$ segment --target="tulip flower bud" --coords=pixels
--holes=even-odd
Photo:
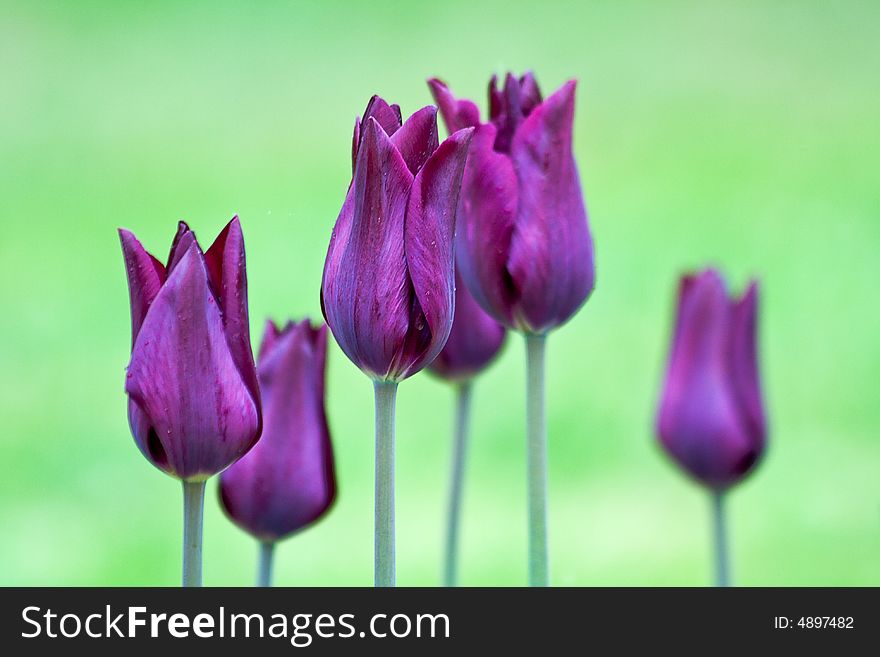
[[[508,73],[503,90],[497,89],[494,76],[490,84],[490,122],[481,123],[476,105],[471,101],[455,99],[445,84],[436,78],[428,82],[449,131],[473,125],[475,130],[462,183],[457,222],[457,260],[462,278],[479,305],[503,325],[527,333],[542,334],[566,322],[582,306],[594,287],[593,247],[572,149],[575,84],[572,80],[544,100],[531,73],[517,79]]]
[[[321,297],[323,314],[343,352],[360,368],[376,381],[399,381],[421,370],[435,358],[445,343],[452,326],[454,301],[453,244],[456,206],[471,130],[460,130],[438,146],[436,108],[429,106],[417,111],[401,125],[399,110],[375,96],[354,128],[354,171],[349,190],[333,231],[325,263]]]
[[[481,309],[467,290],[456,271],[455,308],[453,324],[448,340],[440,353],[429,367],[430,371],[443,378],[452,381],[464,381],[472,377],[488,366],[498,353],[505,339],[505,329]]]
[[[757,283],[753,281],[740,299],[729,299],[722,277],[715,270],[708,270],[701,273],[682,277],[679,289],[677,316],[668,367],[657,419],[657,429],[662,445],[678,464],[704,485],[720,491],[739,481],[751,471],[761,456],[765,447],[766,424],[760,386],[756,345]]]
[[[221,471],[244,455],[259,439],[261,428],[261,404],[249,335],[244,244],[237,216],[227,225],[209,249],[203,253],[193,232],[181,221],[166,266],[148,253],[130,231],[119,229],[126,264],[130,294],[132,326],[132,351],[125,382],[130,426],[136,442],[144,456],[164,472],[185,481],[201,481]]]
[[[316,521],[328,510],[335,498],[336,490],[332,449],[325,411],[324,392],[327,326],[312,328],[307,319],[298,324],[290,322],[280,331],[271,321],[267,323],[258,359],[257,373],[263,401],[264,428],[260,442],[239,461],[222,473],[220,487],[221,504],[229,518],[244,530],[262,541],[274,542]]]

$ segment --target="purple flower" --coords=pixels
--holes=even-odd
[[[764,450],[766,429],[758,369],[756,345],[757,283],[753,281],[739,300],[729,298],[722,278],[715,270],[708,270],[701,273],[682,277],[679,288],[678,311],[666,378],[657,420],[658,434],[665,449],[687,472],[707,486],[722,490],[742,479],[754,466]]]
[[[477,106],[469,100],[457,100],[441,80],[431,79],[428,83],[449,131],[475,126],[458,207],[457,260],[462,278],[479,305],[505,326],[529,333],[543,334],[567,321],[582,306],[594,287],[593,247],[572,147],[575,83],[571,80],[544,101],[533,75],[529,73],[517,79],[508,73],[503,90],[497,89],[495,76],[489,86],[490,111],[488,123],[481,123]]]
[[[429,367],[430,371],[443,378],[453,381],[464,381],[477,374],[489,364],[499,352],[506,334],[505,329],[481,309],[467,290],[456,272],[455,310],[452,328],[447,341],[441,352]]]
[[[333,231],[325,263],[321,298],[324,315],[333,335],[346,355],[374,380],[397,381],[407,378],[429,364],[443,347],[451,329],[454,305],[453,244],[457,198],[472,130],[460,130],[438,146],[436,108],[429,106],[416,111],[402,126],[399,109],[374,96],[361,119],[356,122],[353,141],[354,171],[349,190]]]
[[[223,508],[234,523],[260,540],[276,541],[314,522],[324,514],[335,499],[336,489],[332,451],[324,404],[324,389],[327,333],[324,325],[313,329],[307,319],[298,324],[290,322],[280,331],[271,321],[267,323],[259,355],[257,371],[264,407],[264,426],[261,440],[250,452],[221,475],[220,494]]]
[[[261,431],[261,405],[249,334],[244,243],[237,216],[226,226],[209,249],[203,253],[193,232],[181,221],[165,267],[148,253],[130,231],[119,229],[129,282],[132,325],[132,352],[125,382],[130,426],[139,449],[156,467],[182,480],[199,481],[217,473],[243,456],[256,443]]]

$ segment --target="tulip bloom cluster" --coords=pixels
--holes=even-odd
[[[484,123],[475,102],[458,98],[437,78],[427,82],[438,107],[424,106],[403,121],[400,108],[374,95],[355,124],[352,142],[352,176],[329,242],[320,289],[321,307],[327,326],[289,322],[282,328],[268,321],[256,365],[250,342],[244,240],[237,216],[204,252],[187,224],[180,223],[165,264],[147,252],[131,232],[119,229],[130,291],[132,346],[125,382],[130,427],[138,448],[154,466],[184,483],[184,586],[201,584],[202,509],[206,479],[221,472],[220,502],[230,520],[261,543],[258,583],[270,585],[274,544],[316,522],[333,505],[337,489],[330,434],[325,409],[325,375],[328,328],[345,355],[373,381],[375,398],[375,585],[395,586],[394,453],[397,384],[426,368],[455,387],[457,393],[445,569],[446,584],[457,583],[457,542],[472,382],[497,357],[508,329],[521,333],[526,343],[529,583],[548,585],[546,426],[544,380],[546,335],[574,317],[596,285],[593,244],[573,150],[575,82],[570,80],[545,99],[532,73],[490,80],[488,118]],[[682,278],[668,370],[656,418],[661,445],[680,466],[713,494],[719,585],[729,583],[722,501],[725,492],[752,470],[764,451],[766,428],[757,357],[757,283],[752,283],[740,298],[730,298],[719,273],[711,270]],[[444,142],[438,138],[438,111],[451,134]]]

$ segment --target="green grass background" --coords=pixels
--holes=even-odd
[[[879,4],[867,1],[689,2],[329,2],[4,2],[0,7],[0,420],[0,584],[173,585],[179,581],[181,502],[180,485],[151,467],[136,450],[127,426],[123,382],[129,351],[129,309],[116,226],[132,228],[148,248],[165,257],[178,218],[185,218],[207,243],[234,213],[241,215],[248,252],[252,326],[258,332],[265,317],[319,316],[318,289],[327,242],[350,176],[350,133],[354,117],[376,91],[410,112],[431,101],[424,79],[440,74],[458,93],[480,99],[492,71],[534,69],[546,93],[571,76],[579,79],[575,142],[597,249],[598,288],[580,314],[549,338],[550,525],[552,582],[559,585],[703,585],[710,580],[708,496],[673,468],[657,447],[651,426],[667,345],[676,276],[684,269],[717,263],[739,289],[751,274],[762,278],[761,342],[770,426],[769,454],[758,471],[729,497],[734,580],[743,585],[880,585],[880,257],[880,85]],[[462,582],[520,586],[526,575],[523,344],[512,335],[502,358],[478,383],[463,524]],[[279,546],[276,582],[285,585],[370,585],[372,578],[372,390],[368,381],[334,346],[330,352],[328,402],[340,478],[339,503],[323,522]],[[453,397],[445,384],[421,374],[401,385],[398,407],[398,581],[405,586],[438,584]],[[205,509],[205,583],[246,586],[253,578],[256,546],[221,515],[212,480]]]

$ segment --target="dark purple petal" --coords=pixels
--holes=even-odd
[[[415,177],[407,206],[405,229],[405,250],[408,269],[414,292],[425,318],[431,339],[430,347],[408,369],[408,374],[414,373],[433,360],[445,343],[452,325],[454,306],[454,239],[456,211],[461,181],[473,128],[467,128],[454,133],[441,144]]]
[[[514,326],[512,311],[517,294],[507,269],[511,239],[513,234],[519,194],[516,175],[509,157],[493,150],[496,130],[492,124],[483,124],[476,129],[472,138],[463,179],[457,217],[456,239],[457,262],[462,278],[478,304],[498,321],[508,326]]]
[[[498,89],[497,84],[498,80],[496,75],[492,74],[488,88],[489,110],[489,118],[492,123],[496,123],[502,116],[505,112],[506,103],[503,93]]]
[[[270,319],[268,319],[265,324],[262,338],[260,344],[258,356],[258,361],[264,360],[267,356],[269,352],[273,350],[281,333],[275,323]]]
[[[303,528],[321,517],[333,502],[336,490],[332,451],[324,406],[323,388],[326,347],[326,327],[312,329],[307,320],[297,325],[290,324],[279,334],[272,337],[273,345],[263,345],[258,370],[264,402],[264,431],[259,443],[246,455],[221,475],[221,501],[228,516],[239,526],[261,540],[275,541]]]
[[[764,448],[766,434],[766,423],[761,390],[756,342],[757,304],[758,287],[757,282],[752,281],[741,298],[733,304],[730,338],[730,374],[734,391],[741,415],[746,425],[752,443],[759,452]]]
[[[186,252],[175,258],[177,262],[152,304],[135,341],[126,379],[126,391],[135,407],[130,413],[133,432],[141,448],[163,456],[164,467],[153,458],[155,463],[171,474],[185,480],[203,479],[219,472],[243,455],[259,436],[260,413],[256,401],[245,383],[229,349],[220,310],[208,285],[208,274],[197,244],[192,243]]]
[[[236,215],[224,228],[204,255],[204,259],[212,288],[219,301],[225,333],[231,354],[245,384],[251,392],[258,409],[260,404],[259,390],[250,339],[248,309],[247,282],[244,243],[239,219]]]
[[[527,71],[519,80],[521,109],[524,116],[529,114],[543,101],[542,96],[535,77],[531,71]]]
[[[739,414],[734,397],[728,364],[729,335],[733,313],[723,281],[717,273],[710,270],[681,284],[677,323],[658,419],[658,430],[662,443],[669,453],[694,477],[713,488],[724,488],[743,476],[755,462],[757,454]]]
[[[184,221],[178,221],[178,229],[172,242],[166,266],[166,277],[170,276],[173,269],[182,257],[189,249],[193,243],[198,244],[195,234]]]
[[[438,146],[437,109],[433,106],[426,106],[411,115],[398,131],[390,138],[392,142],[398,150],[406,163],[411,173],[415,176]]]
[[[576,165],[572,153],[572,135],[575,83],[571,80],[541,104],[526,118],[514,136],[510,154],[518,181],[519,194],[516,224],[511,242],[508,268],[519,295],[516,324],[522,330],[541,334],[567,321],[583,304],[594,287],[593,248]]]
[[[118,229],[125,263],[129,289],[133,345],[141,325],[153,300],[157,295],[165,277],[164,266],[144,249],[133,233],[124,229]]]
[[[361,126],[365,125],[368,119],[372,117],[377,121],[379,125],[388,136],[392,135],[402,126],[402,117],[400,109],[398,105],[390,105],[380,97],[375,94],[370,100],[361,119]]]
[[[322,309],[335,338],[347,356],[369,375],[382,379],[387,376],[407,336],[411,303],[411,292],[404,250],[404,220],[406,204],[413,177],[400,154],[375,119],[370,118],[363,125],[362,141],[351,187],[336,224],[326,258],[322,287]]]
[[[357,152],[360,142],[360,138],[361,118],[357,117],[355,120],[355,125],[353,130],[352,145],[352,173],[353,175],[357,157]]]
[[[427,81],[431,92],[438,107],[448,132],[452,133],[464,128],[478,126],[480,122],[479,110],[475,103],[466,99],[457,100],[452,94],[445,83],[435,77]]]
[[[473,298],[456,271],[455,309],[454,318],[449,337],[443,349],[430,365],[430,370],[439,376],[452,381],[460,381],[467,380],[481,371],[493,360],[502,346],[506,333],[504,328],[483,311]]]

